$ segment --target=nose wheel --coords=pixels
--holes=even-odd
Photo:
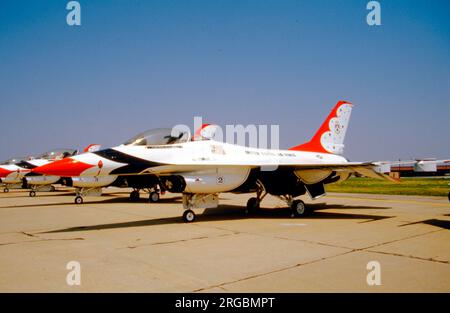
[[[185,210],[183,214],[183,220],[188,223],[192,222],[196,219],[196,215],[195,214],[192,210],[188,209],[189,210]]]
[[[76,196],[74,201],[76,205],[77,204],[82,204],[83,202],[83,198],[80,196]]]
[[[29,193],[30,198],[31,197],[35,197],[36,196],[36,192],[33,190],[32,189]]]
[[[3,191],[5,192],[3,193],[8,193],[9,191],[9,190],[6,186]]]

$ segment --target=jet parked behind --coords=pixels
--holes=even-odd
[[[29,172],[29,169],[21,166],[23,163],[32,159],[32,157],[14,157],[2,162],[0,166],[0,182],[4,188],[5,193],[9,192],[10,188],[13,189],[27,188],[26,181],[24,179],[24,175]]]
[[[71,178],[66,178],[58,176],[52,175],[44,175],[33,172],[32,170],[37,167],[49,164],[58,160],[60,160],[70,156],[73,156],[77,154],[77,150],[71,149],[56,149],[44,153],[40,155],[34,159],[27,161],[22,162],[21,165],[29,170],[25,175],[26,185],[31,189],[29,193],[30,197],[36,196],[36,192],[41,191],[55,191],[53,184],[59,184],[57,183],[65,184],[70,183]]]

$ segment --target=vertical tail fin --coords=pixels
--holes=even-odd
[[[97,144],[91,144],[89,145],[83,149],[83,152],[92,152],[99,151],[101,149],[101,145]]]
[[[293,150],[315,152],[335,154],[342,155],[344,150],[344,140],[351,114],[352,104],[345,101],[339,101],[332,110],[324,122],[309,142],[291,148],[288,150]]]

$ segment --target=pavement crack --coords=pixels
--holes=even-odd
[[[133,245],[125,247],[117,248],[118,249],[133,249],[141,247],[150,246],[166,245],[171,244],[190,241],[208,239],[224,237],[233,235],[235,234],[219,234],[221,235],[213,236],[203,236],[190,238],[186,239],[182,239],[169,241],[164,241],[151,243],[138,245]]]
[[[84,238],[43,238],[38,236],[38,235],[30,233],[23,231],[19,231],[21,232],[16,232],[23,235],[24,235],[28,237],[36,238],[36,240],[25,241],[11,242],[4,243],[0,243],[0,246],[4,246],[20,244],[33,243],[47,241],[65,241],[80,240],[84,240]]]
[[[419,237],[433,233],[439,232],[443,230],[441,229],[437,230],[434,230],[427,232],[419,234],[409,236],[397,239],[384,242],[380,243],[370,246],[362,248],[356,249],[359,250],[365,250],[377,247],[388,244],[397,242],[414,238]]]
[[[365,250],[369,252],[382,254],[395,256],[404,257],[408,258],[421,260],[440,263],[446,264],[450,264],[450,261],[446,261],[438,260],[431,258],[427,258],[410,255],[400,254],[401,253],[387,252],[371,250]]]
[[[334,258],[337,257],[354,252],[352,251],[345,251],[345,252],[325,257],[320,258],[306,262],[299,263],[267,272],[252,275],[248,276],[232,281],[230,281],[222,283],[215,285],[204,287],[190,291],[193,292],[201,292],[209,289],[216,288],[225,289],[224,286],[231,284],[240,282],[248,280],[255,278],[257,278],[276,273],[303,266]]]

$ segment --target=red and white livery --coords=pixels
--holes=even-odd
[[[293,199],[307,193],[313,200],[325,194],[325,185],[347,179],[353,172],[364,176],[393,180],[389,176],[376,172],[374,163],[350,162],[342,156],[344,149],[344,141],[353,105],[345,101],[339,101],[316,133],[309,142],[294,147],[288,150],[250,148],[217,141],[202,136],[208,126],[202,127],[203,130],[195,134],[195,140],[191,140],[190,134],[171,129],[157,129],[142,133],[119,146],[66,158],[34,169],[34,172],[50,175],[73,177],[81,185],[96,182],[99,188],[119,178],[139,177],[143,180],[155,181],[168,191],[183,194],[184,220],[191,223],[195,218],[193,209],[218,207],[218,194],[224,192],[246,193],[255,192],[257,196],[250,199],[247,204],[247,213],[258,210],[262,200],[267,193],[281,198],[291,207],[293,216],[302,216],[310,212],[303,201]],[[79,188],[75,203],[83,203],[83,188]]]

